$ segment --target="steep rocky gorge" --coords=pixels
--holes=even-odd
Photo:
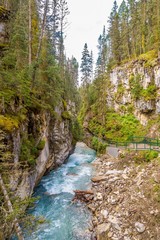
[[[39,115],[35,116],[34,113],[32,116],[33,130],[34,132],[38,126],[41,130],[40,132],[41,134],[41,138],[45,141],[45,145],[36,161],[36,165],[31,168],[27,169],[15,168],[14,172],[11,176],[11,189],[17,192],[18,196],[22,199],[31,195],[35,186],[43,176],[45,172],[50,170],[57,166],[61,165],[66,159],[70,153],[72,149],[72,136],[69,127],[69,120],[65,119],[59,120],[55,120],[53,121],[51,117],[47,114]],[[28,122],[27,126],[22,126],[21,130],[17,130],[13,135],[14,155],[14,162],[18,164],[19,160],[19,156],[21,145],[21,131],[26,132],[27,128],[31,122]]]
[[[13,152],[13,158],[14,163],[12,162],[13,167],[10,169],[8,169],[9,175],[9,182],[10,190],[15,192],[21,199],[31,196],[32,193],[35,186],[46,172],[62,164],[66,159],[72,150],[73,149],[71,127],[71,120],[66,118],[62,117],[63,109],[59,107],[55,109],[56,118],[52,116],[49,112],[44,111],[39,113],[30,112],[27,117],[25,121],[21,123],[19,127],[14,129],[11,133],[6,133],[5,140],[12,150]],[[23,159],[22,154],[27,154],[28,148],[33,147],[37,148],[40,142],[42,146],[39,149],[37,158],[34,163],[28,164],[30,156],[30,152],[28,152],[28,156],[25,156],[25,160]],[[32,140],[29,146],[27,146],[30,137],[32,137]],[[33,142],[35,146],[32,146]]]
[[[135,116],[139,119],[142,125],[147,125],[148,121],[153,115],[155,116],[160,113],[160,70],[159,59],[154,59],[150,62],[144,59],[139,59],[141,60],[137,60],[129,62],[113,69],[110,74],[110,84],[107,90],[107,102],[108,106],[113,108],[117,111],[121,113],[133,112]]]

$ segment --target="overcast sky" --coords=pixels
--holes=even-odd
[[[97,47],[96,49],[97,44],[97,40],[99,36],[102,32],[104,24],[106,27],[107,25],[107,21],[110,14],[110,12],[112,8],[114,0],[67,0],[70,13],[68,17],[68,21],[69,25],[66,32],[67,36],[65,41],[66,53],[69,58],[73,55],[77,59],[80,64],[81,61],[82,51],[85,43],[89,44],[88,45],[88,49],[93,51],[94,59],[94,61],[96,61],[97,55]],[[117,0],[118,5],[123,1],[121,0]]]

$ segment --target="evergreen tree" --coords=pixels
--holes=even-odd
[[[84,86],[88,86],[91,82],[92,72],[92,57],[90,53],[89,52],[88,48],[87,43],[85,43],[84,48],[82,54],[81,63],[81,67],[80,65],[82,75],[81,80]]]
[[[109,54],[108,37],[106,33],[105,27],[104,25],[103,32],[99,37],[98,40],[98,47],[97,45],[98,51],[98,56],[96,64],[96,73],[95,71],[96,76],[97,76],[104,73],[106,68],[106,65],[108,60]]]
[[[120,26],[120,31],[121,47],[121,58],[124,59],[130,58],[131,54],[130,40],[129,25],[129,12],[128,5],[127,5],[125,0],[123,0],[119,8],[119,12]]]
[[[59,29],[59,49],[58,47],[59,53],[59,62],[62,67],[63,67],[64,61],[64,32],[66,28],[67,24],[67,20],[66,17],[68,16],[69,12],[66,0],[59,0],[59,20],[60,18],[59,26],[60,24]]]
[[[110,15],[109,22],[110,26],[109,27],[109,33],[110,41],[112,52],[112,58],[116,63],[120,63],[121,59],[120,41],[120,34],[119,21],[118,6],[116,1],[114,1],[114,3],[112,11]]]

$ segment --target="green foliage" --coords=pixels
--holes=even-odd
[[[84,86],[88,86],[91,81],[92,71],[93,71],[93,67],[92,63],[93,65],[92,52],[90,55],[88,48],[87,43],[85,43],[82,54],[81,63],[81,67],[80,65],[82,75],[81,80]]]
[[[139,55],[138,59],[140,60],[149,61],[155,59],[153,58],[157,58],[157,52],[154,48],[154,50],[149,51],[143,54]]]
[[[46,143],[44,139],[40,140],[40,141],[37,146],[37,148],[39,151],[43,150],[44,146],[45,148],[45,143]]]
[[[121,84],[119,84],[117,90],[117,91],[114,96],[116,101],[119,101],[122,97],[125,91],[125,87]]]
[[[98,96],[97,90],[95,84],[90,84],[89,86],[87,96],[88,94],[88,105],[90,106],[94,104],[97,100]]]
[[[156,151],[151,150],[151,151],[145,153],[145,158],[147,162],[148,162],[158,157],[158,152]]]
[[[77,119],[73,119],[75,120],[72,120],[71,125],[71,130],[73,138],[73,143],[74,145],[77,141],[81,141],[82,139],[82,134],[83,136],[82,129],[82,128],[80,124]]]
[[[40,197],[32,197],[26,198],[23,200],[22,200],[18,198],[13,197],[13,213],[8,214],[5,220],[6,221],[9,223],[9,222],[13,222],[13,221],[15,217],[20,221],[22,226],[25,227],[25,232],[26,230],[29,234],[30,233],[36,230],[40,224],[43,224],[47,222],[45,218],[42,216],[37,216],[37,217],[27,213],[26,215],[26,207],[33,207],[35,203],[39,198]]]
[[[41,140],[38,144],[37,146],[36,146],[34,138],[30,137],[31,138],[25,139],[27,138],[23,139],[22,145],[21,143],[20,160],[21,162],[25,162],[30,166],[34,166],[36,164],[36,160],[39,155],[40,151],[44,148],[45,144],[45,140]]]
[[[96,153],[105,153],[107,145],[107,144],[100,141],[97,137],[93,137],[92,140],[91,145],[92,143],[92,147],[98,152]]]
[[[9,20],[7,26],[9,33],[9,47],[5,50],[0,62],[1,67],[0,82],[1,87],[0,92],[0,105],[3,109],[0,108],[3,112],[16,115],[18,114],[19,109],[38,109],[38,111],[48,110],[51,111],[62,101],[62,96],[68,98],[72,98],[72,101],[77,100],[77,88],[78,64],[75,58],[72,59],[72,64],[68,65],[70,60],[66,61],[62,66],[58,63],[54,53],[52,42],[48,33],[44,34],[38,59],[36,57],[38,49],[40,32],[40,20],[38,16],[38,11],[39,3],[35,4],[32,0],[32,43],[31,41],[32,49],[32,62],[29,66],[28,59],[29,36],[28,25],[28,5],[27,1],[22,1],[22,4],[15,3],[16,10]],[[64,111],[66,107],[64,102]],[[50,28],[46,26],[47,29]]]
[[[160,30],[159,32],[160,25],[159,18],[160,6],[159,1],[152,0],[148,1],[138,0],[140,1],[123,1],[118,8],[117,3],[118,2],[114,1],[112,10],[109,19],[109,27],[108,32],[109,40],[109,48],[108,50],[109,54],[108,69],[111,69],[114,64],[118,65],[124,61],[137,58],[143,61],[146,67],[154,66],[156,63],[157,54],[159,50],[160,38]]]
[[[145,129],[135,117],[131,114],[126,114],[122,116],[117,113],[113,112],[107,112],[106,114],[105,125],[103,125],[102,126],[101,121],[98,120],[97,117],[92,118],[89,123],[89,130],[97,136],[99,136],[99,134],[105,139],[110,139],[112,140],[121,142],[122,141],[127,141],[130,137],[134,135],[138,136],[146,134],[145,133]]]
[[[153,84],[150,85],[146,88],[148,89],[143,89],[142,85],[141,84],[141,77],[139,74],[135,76],[133,75],[130,76],[129,82],[131,90],[131,92],[133,99],[137,99],[142,98],[146,101],[150,100],[154,100],[155,99],[157,95],[156,91],[157,89],[155,85]]]
[[[86,103],[83,102],[78,115],[78,120],[81,125],[83,125],[84,120],[87,112],[87,108]]]
[[[146,88],[148,89],[144,89],[142,90],[140,95],[144,98],[144,100],[148,101],[149,100],[155,100],[157,96],[157,92],[156,91],[157,89],[155,85],[150,85]]]
[[[139,99],[141,95],[141,93],[143,88],[141,84],[141,77],[139,74],[135,76],[133,75],[130,76],[129,83],[130,84],[131,92],[133,99]]]
[[[145,162],[149,162],[154,159],[158,157],[158,152],[153,150],[148,151],[150,150],[146,151],[138,151],[134,157],[135,162],[139,164],[140,163]]]

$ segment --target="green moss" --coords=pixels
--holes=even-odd
[[[38,219],[38,224],[43,224],[47,222],[45,218],[42,216],[41,215]]]
[[[0,48],[8,48],[10,46],[6,43],[0,43]]]
[[[71,120],[71,116],[69,112],[68,111],[64,111],[64,113],[63,111],[61,115],[63,119],[66,119]]]
[[[38,143],[37,149],[41,151],[41,149],[42,151],[45,145],[45,140],[44,139],[42,140]]]
[[[140,94],[143,98],[145,101],[151,100],[155,100],[157,96],[157,94],[156,89],[157,89],[155,85],[149,85],[147,89],[143,89]]]
[[[62,101],[65,112],[67,109],[67,103],[64,99]]]
[[[17,117],[9,116],[0,115],[0,128],[2,128],[4,130],[11,132],[15,129],[18,128],[19,124],[19,121]]]
[[[157,58],[157,51],[156,50],[152,50],[147,52],[143,54],[142,54],[137,58],[140,60],[149,61],[155,59],[153,58]]]
[[[140,55],[138,58],[140,60],[141,60],[145,61],[144,66],[148,68],[150,67],[154,67],[157,63],[157,56],[158,58],[157,52],[156,50],[152,50],[148,52]]]

